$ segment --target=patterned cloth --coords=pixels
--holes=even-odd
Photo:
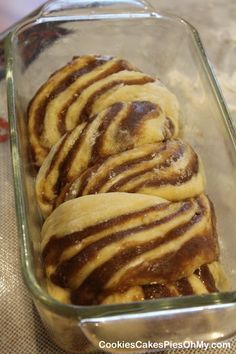
[[[18,244],[15,213],[14,196],[9,142],[0,143],[0,160],[1,164],[0,173],[0,269],[0,354],[61,354],[65,353],[52,343],[47,334],[33,305],[28,292],[23,283],[20,270],[19,243]],[[234,0],[211,0],[207,1],[181,0],[177,1],[165,0],[150,0],[153,5],[186,18],[198,28],[211,60],[214,65],[233,118],[236,122],[236,110],[234,105],[236,101],[236,69],[235,65],[236,59],[236,4]],[[0,117],[7,117],[4,81],[0,81]],[[232,354],[236,353],[236,336],[231,341],[231,349],[219,349],[209,350],[206,352],[212,354],[225,353]],[[178,350],[178,354],[204,354],[206,350]],[[177,352],[172,350],[165,353],[172,354]],[[227,46],[227,50],[222,51],[222,46]]]

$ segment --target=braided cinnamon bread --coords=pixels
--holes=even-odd
[[[42,229],[42,256],[49,292],[54,297],[63,302],[84,305],[125,302],[224,291],[228,289],[227,280],[219,262],[219,251],[213,206],[205,194],[205,178],[202,164],[198,156],[189,144],[179,139],[179,106],[176,98],[159,80],[154,79],[123,59],[89,55],[76,58],[52,75],[36,94],[30,103],[28,112],[30,140],[36,165],[41,166],[36,179],[36,193],[40,209],[46,220]]]

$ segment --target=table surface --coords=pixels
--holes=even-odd
[[[12,0],[8,1],[4,0],[0,0],[0,32],[2,32],[7,28],[20,19],[25,16],[32,11],[38,6],[44,3],[46,1],[40,0]]]
[[[64,353],[49,340],[21,279],[19,256],[9,258],[9,254],[18,254],[18,248],[17,231],[15,215],[13,183],[11,169],[9,142],[0,145],[0,160],[1,164],[0,173],[0,288],[0,328],[1,332],[0,339],[0,354],[55,354]],[[228,106],[232,118],[236,123],[236,0],[177,0],[148,0],[156,9],[165,11],[183,17],[194,25],[198,30],[215,71]],[[41,4],[42,0],[7,0],[0,0],[0,32],[34,8]],[[4,81],[0,82],[0,116],[7,117],[6,100]],[[236,338],[231,339],[231,349],[223,350],[212,350],[207,352],[214,354],[221,353],[236,354]],[[200,350],[194,350],[183,353],[200,354],[206,353]],[[167,353],[172,354],[172,350]],[[182,350],[177,352],[181,354]]]

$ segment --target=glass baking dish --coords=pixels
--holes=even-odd
[[[197,31],[189,24],[180,18],[167,16],[156,12],[146,3],[140,0],[96,1],[56,1],[45,4],[37,15],[21,24],[10,33],[6,41],[6,72],[9,116],[11,127],[11,142],[19,236],[21,248],[22,268],[24,279],[44,324],[55,342],[64,350],[82,353],[92,353],[104,343],[122,341],[132,343],[138,342],[134,352],[146,352],[153,349],[147,349],[139,343],[153,342],[162,343],[166,341],[178,342],[203,340],[208,342],[227,339],[236,333],[236,236],[235,210],[236,192],[236,156],[235,151],[236,135],[218,86],[207,59]],[[198,296],[191,296],[117,305],[103,305],[86,307],[61,304],[52,298],[46,293],[39,252],[41,220],[34,193],[34,179],[33,168],[28,157],[29,140],[27,133],[26,111],[31,97],[50,74],[70,60],[73,56],[87,53],[118,56],[128,59],[138,67],[151,75],[158,76],[177,96],[181,107],[182,135],[199,153],[204,163],[207,177],[207,192],[215,205],[218,231],[221,249],[221,260],[230,279],[232,291],[225,293],[216,293]],[[115,352],[130,352],[135,349],[123,347],[118,349],[110,348],[103,349]]]

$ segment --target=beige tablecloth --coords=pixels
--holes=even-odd
[[[14,196],[9,141],[0,145],[0,354],[56,354],[65,353],[53,344],[49,339],[33,306],[29,295],[23,284],[20,271],[19,249],[15,213]],[[198,28],[210,59],[213,64],[233,119],[236,121],[236,6],[235,0],[154,0],[149,1],[158,9],[167,11],[184,17]],[[0,116],[7,117],[4,85],[3,80],[0,84]],[[236,337],[231,339],[231,349],[208,350],[207,352],[213,354],[221,353],[236,354]],[[193,354],[205,353],[205,350],[191,350],[186,353]],[[180,349],[179,354],[186,352]],[[167,351],[171,354],[177,351]]]

